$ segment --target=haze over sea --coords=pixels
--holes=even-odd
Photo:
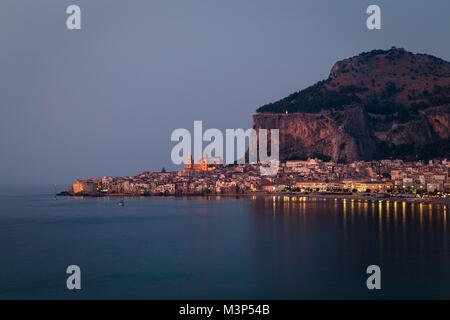
[[[323,200],[319,198],[303,199],[289,202],[273,201],[272,197],[217,198],[125,198],[125,207],[119,207],[117,198],[84,198],[60,197],[54,202],[52,186],[0,187],[0,299],[24,298],[39,299],[61,298],[70,299],[116,298],[123,299],[259,299],[430,298],[450,298],[449,219],[448,208],[441,204],[425,205],[397,202]],[[70,291],[66,288],[66,267],[73,264],[81,267],[82,289]],[[373,264],[381,266],[381,290],[367,290],[366,285],[366,267]]]

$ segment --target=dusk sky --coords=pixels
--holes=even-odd
[[[327,77],[332,66],[336,61],[374,49],[388,49],[395,46],[417,53],[427,53],[450,61],[449,29],[450,1],[334,1],[283,1],[198,1],[194,0],[172,1],[137,0],[129,1],[103,0],[1,0],[0,5],[0,184],[71,184],[76,178],[133,175],[145,170],[176,169],[171,163],[170,152],[175,143],[170,141],[171,132],[178,127],[193,130],[193,120],[203,120],[203,128],[251,128],[251,116],[259,106],[277,100]],[[366,8],[371,4],[378,4],[382,11],[382,30],[368,30],[366,26]],[[71,4],[80,5],[82,14],[82,30],[66,29],[66,8]]]

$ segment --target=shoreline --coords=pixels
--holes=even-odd
[[[223,194],[193,194],[171,195],[148,195],[126,194],[106,194],[102,195],[94,194],[81,194],[77,195],[66,193],[60,193],[56,196],[64,196],[85,198],[150,198],[154,197],[159,198],[208,198],[208,200],[214,200],[214,198],[241,198],[254,197],[277,198],[276,201],[284,201],[285,197],[289,197],[289,201],[300,201],[301,198],[320,198],[330,200],[340,200],[377,201],[400,201],[413,203],[450,205],[450,198],[446,197],[432,198],[425,197],[425,198],[384,194],[375,194],[335,193],[331,193],[327,192],[323,193],[299,193],[279,192],[275,193],[263,192],[253,192],[255,193]]]

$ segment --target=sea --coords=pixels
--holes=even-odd
[[[2,186],[0,190],[0,299],[446,299],[450,298],[450,263],[449,208],[442,204],[416,204],[405,201],[352,200],[315,197],[273,197],[269,196],[221,197],[184,197],[104,198],[59,197],[54,201],[53,186]],[[67,288],[67,268],[72,265],[79,266],[81,290]],[[374,265],[379,267],[380,289],[368,289],[367,281],[371,274],[367,269]],[[117,205],[120,200],[124,201],[124,206]]]

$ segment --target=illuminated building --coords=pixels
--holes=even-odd
[[[205,153],[202,157],[201,163],[194,163],[192,156],[192,155],[189,154],[186,161],[186,169],[190,170],[199,171],[208,171],[207,157]]]

